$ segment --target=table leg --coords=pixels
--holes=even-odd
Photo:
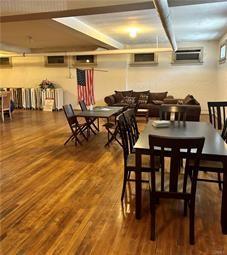
[[[97,123],[98,131],[100,131],[100,125],[99,118],[97,118]]]
[[[142,187],[141,178],[141,170],[140,172],[141,166],[141,154],[137,149],[136,152],[136,218],[139,219],[141,218],[141,208],[142,204],[141,199],[141,191]]]
[[[227,234],[227,157],[225,157],[224,161],[223,159],[224,171],[224,175],[223,179],[224,179],[222,195],[222,199],[221,214],[221,222],[222,232],[223,234]]]

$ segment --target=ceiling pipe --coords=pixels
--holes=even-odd
[[[19,57],[23,56],[23,57],[42,56],[70,56],[89,55],[103,55],[122,54],[142,53],[159,52],[172,52],[172,49],[170,48],[138,48],[134,49],[124,49],[106,50],[102,50],[102,49],[90,51],[76,52],[59,52],[39,53],[32,53],[14,54],[10,55],[6,54],[5,56],[12,57]]]
[[[164,29],[171,45],[173,50],[176,51],[177,51],[177,45],[174,32],[173,29],[171,17],[169,10],[169,8],[167,0],[153,0],[153,2],[157,11],[159,15]]]

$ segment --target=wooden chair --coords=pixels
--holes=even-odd
[[[178,121],[178,124],[180,124],[180,121],[183,121],[183,124],[185,124],[187,115],[187,107],[182,105],[172,105],[164,104],[160,106],[160,120],[165,120]]]
[[[6,111],[7,113],[8,111],[10,119],[12,120],[12,115],[10,107],[11,107],[11,101],[10,103],[11,98],[11,94],[8,90],[7,92],[1,92],[0,97],[0,107],[2,120],[4,123],[5,117],[4,115]]]
[[[219,130],[223,129],[221,135],[224,141],[227,142],[227,112],[227,102],[208,102],[208,106],[210,123],[212,124],[215,129]],[[223,167],[223,163],[219,161],[215,161],[201,160],[200,165],[200,170],[202,170],[205,172],[210,172],[212,173],[217,172],[217,179],[198,178],[198,181],[209,182],[214,183],[218,183],[219,189],[221,192],[223,182],[221,176],[221,175],[224,171]]]
[[[103,124],[103,126],[107,131],[108,136],[108,140],[106,144],[105,145],[105,146],[109,146],[113,141],[117,141],[117,142],[121,147],[122,145],[122,144],[118,137],[120,133],[117,120],[118,116],[123,112],[124,112],[124,108],[123,110],[119,112],[119,113],[115,115],[115,119],[114,123],[109,120],[111,119],[108,119],[107,123]]]
[[[118,138],[119,132],[119,128],[117,122],[116,124],[111,122],[108,122],[102,125],[104,126],[107,131],[108,139],[106,144],[105,145],[105,146],[109,146],[114,140],[118,142],[117,143],[121,146],[122,146],[122,144],[120,140]]]
[[[198,138],[185,139],[173,138],[169,138],[152,135],[149,135],[150,155],[151,172],[150,183],[150,194],[151,216],[151,240],[155,240],[156,222],[156,201],[162,198],[171,199],[179,199],[184,200],[184,215],[188,214],[187,213],[187,209],[188,205],[190,214],[189,221],[190,219],[189,228],[190,244],[194,244],[194,234],[195,202],[196,187],[199,163],[205,139],[204,137]],[[157,173],[155,170],[155,158],[157,155],[160,156],[161,162],[161,167],[163,171],[165,171],[164,156],[164,150],[169,150],[168,156],[170,159],[170,165],[169,178],[164,179],[165,184],[164,189],[157,187]],[[185,150],[186,163],[185,170],[183,176],[183,186],[184,187],[180,188],[179,181],[179,167],[181,156],[180,152],[181,148]],[[189,160],[193,159],[194,164],[193,167],[192,178],[189,178]],[[188,179],[192,180],[191,181],[191,186],[189,192],[187,188],[187,183]],[[154,149],[160,148],[159,153]]]
[[[212,124],[215,129],[220,130],[222,129],[222,135],[221,133],[222,139],[226,141],[226,120],[225,122],[227,114],[226,112],[227,106],[227,102],[208,102],[209,119],[211,124]],[[221,174],[224,171],[222,162],[216,161],[212,161],[202,160],[200,163],[200,169],[205,171],[203,172],[217,172],[217,179],[198,178],[198,181],[209,182],[218,183],[219,189],[220,190],[222,190],[222,186],[223,180],[222,182]]]
[[[97,118],[85,117],[85,119],[88,125],[90,130],[95,134],[96,134],[95,130],[99,132],[99,120]],[[86,111],[88,110],[86,105],[84,101],[85,100],[81,100],[80,102],[79,100],[79,104],[82,111]],[[95,121],[96,119],[98,122],[98,126],[96,126]]]
[[[121,196],[121,200],[122,202],[124,197],[126,186],[127,181],[134,182],[135,182],[135,179],[130,179],[130,174],[131,172],[135,172],[136,168],[136,160],[135,153],[131,153],[130,150],[130,140],[133,139],[129,137],[133,134],[130,133],[128,124],[123,114],[121,114],[118,118],[118,125],[119,127],[122,144],[124,160],[124,173],[122,191]],[[150,172],[149,157],[150,156],[144,155],[143,154],[142,161],[142,169],[141,167],[142,172]],[[156,169],[159,169],[159,162],[155,157],[155,165]],[[142,182],[148,182],[148,180],[142,180]]]
[[[75,140],[75,145],[77,145],[77,143],[81,144],[83,143],[79,140],[78,135],[82,135],[85,140],[88,140],[87,135],[86,137],[85,132],[87,129],[88,128],[87,123],[80,124],[78,121],[76,116],[75,115],[71,104],[67,105],[64,105],[63,108],[64,112],[71,130],[72,131],[72,135],[65,141],[64,145],[66,145],[69,141],[74,140]]]
[[[208,102],[208,106],[209,114],[210,123],[214,126],[214,128],[218,130],[222,130],[224,125],[225,120],[227,117],[227,101],[223,101],[221,102]]]

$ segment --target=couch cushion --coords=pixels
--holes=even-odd
[[[122,101],[123,99],[124,101],[124,97],[122,93],[117,93],[113,96],[117,99],[116,100],[117,103]]]
[[[115,95],[116,94],[120,93],[121,94],[125,97],[126,96],[132,96],[133,90],[128,90],[130,91],[115,91]]]
[[[149,98],[149,102],[152,102],[152,100],[159,100],[163,101],[165,97],[166,98],[167,97],[167,93],[169,92],[158,92],[156,93],[150,92]]]

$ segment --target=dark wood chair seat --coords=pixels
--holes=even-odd
[[[208,168],[212,170],[213,169],[219,169],[223,170],[223,163],[218,161],[212,161],[204,160],[200,160],[199,168],[201,169],[203,168],[208,169]]]

